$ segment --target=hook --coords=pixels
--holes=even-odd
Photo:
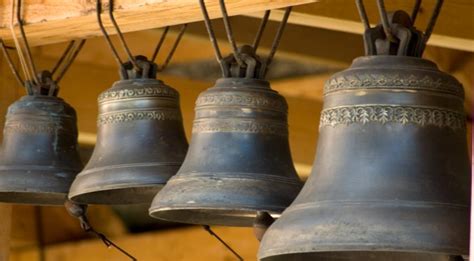
[[[421,56],[431,35],[443,4],[444,0],[437,0],[436,4],[434,8],[433,13],[426,28],[424,34],[417,30],[418,34],[422,34],[422,38],[420,43],[418,44],[419,48],[415,52],[415,56]],[[382,24],[383,32],[385,33],[385,37],[391,42],[398,43],[401,41],[392,33],[392,25],[390,25],[388,17],[383,0],[377,0],[377,5]],[[371,29],[363,3],[363,0],[356,0],[356,3],[361,19],[366,31],[365,35],[370,34],[369,30]],[[421,7],[422,0],[416,0],[414,4],[410,18],[412,26],[413,26],[416,20],[418,14]]]
[[[114,4],[113,0],[109,0],[109,6],[108,13],[111,21],[117,33],[120,43],[126,54],[129,60],[129,62],[137,72],[143,73],[144,68],[141,66],[144,64],[143,61],[138,61],[137,56],[133,55],[126,41],[114,16]],[[104,36],[109,47],[112,51],[114,58],[119,66],[121,67],[120,72],[122,78],[127,79],[129,77],[127,72],[130,68],[123,61],[120,57],[116,48],[112,42],[110,37],[106,30],[101,17],[102,9],[102,4],[101,0],[97,0],[96,4],[97,18],[98,24],[103,35]],[[180,31],[176,40],[163,65],[159,69],[160,72],[168,65],[183,35],[187,25],[185,24]],[[169,30],[169,27],[166,27],[158,43],[152,56],[151,62],[153,63],[155,61],[161,47]]]
[[[81,40],[79,46],[74,49],[74,45],[75,41],[72,41],[66,48],[64,52],[52,70],[52,72],[47,71],[43,71],[39,74],[35,65],[31,50],[24,28],[23,22],[21,18],[21,8],[22,4],[21,0],[16,1],[17,8],[15,13],[15,2],[12,1],[10,28],[15,46],[25,79],[24,81],[15,67],[3,41],[0,40],[0,46],[10,68],[17,81],[26,88],[28,95],[42,94],[42,89],[46,86],[48,87],[47,96],[57,95],[57,84],[78,54],[83,45],[86,40]],[[14,17],[15,17],[20,30],[20,34],[23,46],[20,43],[16,36],[14,29]],[[53,74],[60,68],[66,58],[67,58],[66,64],[61,71],[58,78],[55,82],[51,79]]]
[[[233,50],[232,55],[239,66],[246,66],[247,68],[246,77],[251,77],[264,78],[268,67],[272,61],[281,39],[282,34],[287,23],[289,15],[291,11],[291,7],[287,8],[274,40],[269,54],[265,62],[261,64],[260,70],[260,74],[256,75],[253,73],[249,73],[249,70],[253,70],[258,67],[256,66],[259,59],[256,55],[256,50],[258,47],[264,30],[269,18],[270,11],[266,11],[258,29],[255,38],[251,47],[253,55],[249,56],[238,49],[237,45],[234,38],[224,0],[219,0],[220,8],[222,13],[224,24],[226,31],[227,38]],[[223,73],[223,77],[230,77],[231,75],[230,68],[228,68],[228,59],[224,59],[219,48],[204,0],[199,0],[200,5],[203,15],[205,24],[218,61]],[[256,61],[249,61],[252,59]]]

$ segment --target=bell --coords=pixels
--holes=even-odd
[[[334,75],[326,83],[324,91],[324,106],[321,114],[319,138],[316,157],[312,172],[301,192],[295,200],[266,232],[260,245],[259,256],[260,260],[340,260],[429,261],[462,260],[461,255],[467,255],[469,246],[470,171],[466,141],[465,118],[463,110],[463,88],[455,78],[438,70],[437,66],[432,62],[415,56],[412,48],[403,45],[417,46],[417,39],[403,38],[403,33],[397,29],[396,17],[392,17],[393,33],[400,33],[400,48],[396,50],[383,39],[377,39],[377,44],[373,46],[377,53],[355,59],[350,68]],[[376,35],[384,34],[380,26],[365,34]]]
[[[217,81],[215,86],[200,94],[196,102],[196,111],[190,148],[183,164],[179,171],[156,196],[150,208],[150,216],[157,218],[177,222],[212,225],[243,226],[252,226],[258,210],[275,215],[281,213],[292,201],[300,190],[301,186],[292,162],[288,141],[287,106],[285,99],[270,88],[269,82],[263,80],[247,78],[222,78]]]
[[[76,123],[76,114],[74,109],[59,97],[35,94],[25,96],[11,105],[7,112],[2,145],[0,149],[0,202],[4,202],[20,204],[49,205],[62,205],[66,199],[69,188],[75,176],[82,168],[82,164],[79,158],[77,140],[78,133]]]
[[[100,94],[98,99],[99,107],[97,142],[90,160],[84,169],[75,179],[70,189],[69,198],[76,202],[86,204],[122,204],[149,203],[156,194],[172,175],[176,174],[185,156],[188,146],[184,131],[179,102],[179,93],[156,78],[156,65],[147,60],[142,56],[137,56],[137,60],[146,68],[142,75],[129,75],[127,79],[118,81],[109,89]],[[129,70],[129,74],[135,71]]]

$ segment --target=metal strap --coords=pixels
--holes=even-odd
[[[204,20],[212,45],[214,49],[217,61],[218,61],[222,71],[223,77],[229,77],[231,76],[228,59],[223,58],[220,50],[217,41],[207,9],[204,0],[199,0],[200,6],[203,14]],[[250,61],[253,57],[243,57],[238,48],[235,40],[224,0],[219,0],[219,3],[223,19],[227,37],[232,49],[232,55],[236,62],[240,66],[254,66]],[[292,7],[288,7],[285,12],[284,16],[273,41],[271,49],[269,54],[261,66],[260,73],[251,76],[253,77],[264,78],[268,67],[272,61],[280,41]],[[254,53],[257,50],[266,25],[269,19],[270,11],[266,11],[261,22],[252,45]],[[247,70],[246,77],[250,77],[249,70]],[[253,65],[246,64],[249,61]]]

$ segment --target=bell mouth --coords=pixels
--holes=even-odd
[[[7,203],[26,205],[30,205],[57,206],[63,205],[67,197],[67,193],[43,192],[38,192],[30,191],[26,192],[10,191],[0,191],[0,202]]]
[[[285,254],[260,258],[263,261],[300,261],[307,260],[342,261],[463,261],[464,259],[460,256],[439,253],[417,252],[407,252],[385,251],[340,251],[338,252],[323,252],[301,253],[297,253]]]
[[[258,210],[249,208],[230,209],[209,207],[189,208],[185,207],[181,208],[170,207],[166,208],[150,209],[149,213],[151,217],[163,220],[181,223],[184,223],[200,225],[215,225],[220,226],[243,227],[252,227],[253,225],[258,211],[264,211],[269,213],[274,218],[280,217],[280,214],[273,211]]]
[[[160,191],[164,184],[154,184],[151,186],[143,186],[133,185],[133,187],[104,188],[96,188],[95,190],[85,191],[79,192],[69,196],[70,200],[80,203],[87,204],[94,204],[117,205],[135,204],[142,203],[150,203],[155,195]]]

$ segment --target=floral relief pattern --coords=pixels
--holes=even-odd
[[[16,122],[7,122],[5,125],[4,131],[7,132],[27,133],[34,134],[44,133],[45,134],[52,134],[56,132],[61,129],[60,127],[50,123],[36,123],[32,122],[28,123]]]
[[[182,120],[180,111],[175,110],[173,111],[141,111],[125,112],[105,114],[99,116],[98,121],[98,125],[102,125],[109,124],[126,122],[140,120]]]
[[[322,112],[320,122],[320,128],[327,126],[346,125],[358,123],[365,124],[371,122],[384,124],[388,123],[411,124],[416,124],[422,126],[426,126],[430,125],[442,128],[449,128],[455,130],[460,130],[465,128],[465,117],[463,113],[453,111],[440,108],[432,107],[400,106],[401,105],[359,105],[355,106],[348,106],[325,109]]]
[[[357,75],[351,75],[335,77],[330,79],[325,83],[324,94],[344,89],[367,88],[386,88],[432,90],[440,91],[450,93],[462,97],[464,96],[464,91],[462,85],[453,80],[449,81],[441,78],[435,79],[429,76],[419,77],[412,75],[409,76],[397,74],[359,74]]]
[[[196,106],[211,106],[216,105],[229,106],[233,106],[237,105],[242,106],[257,107],[270,109],[287,113],[287,105],[284,99],[279,97],[278,98],[265,96],[261,95],[251,94],[206,94],[199,96],[196,102]]]
[[[194,121],[193,128],[193,133],[203,133],[226,132],[256,133],[284,136],[288,136],[288,129],[287,125],[278,121],[263,121],[235,119],[215,119],[213,120],[202,120]]]
[[[104,92],[99,95],[98,100],[100,102],[108,100],[124,99],[129,98],[147,97],[152,96],[158,96],[177,97],[179,96],[177,92],[171,88],[167,87],[147,87],[145,88],[126,89],[116,90],[109,90]]]

